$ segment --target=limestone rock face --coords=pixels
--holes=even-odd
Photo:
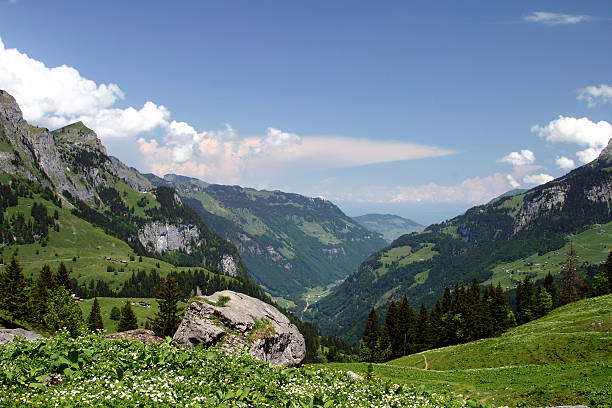
[[[178,345],[195,346],[201,343],[207,346],[219,344],[223,350],[230,353],[243,347],[247,348],[251,357],[274,364],[298,365],[303,359],[305,355],[305,340],[295,325],[291,323],[289,319],[272,306],[247,295],[227,290],[218,292],[199,301],[195,301],[190,304],[183,320],[174,336],[173,342]]]
[[[222,258],[221,265],[222,263],[222,269],[224,273],[230,276],[237,276],[237,268],[232,255],[226,254],[224,254]]]
[[[199,231],[196,225],[182,225],[178,226],[157,221],[145,225],[139,230],[138,235],[140,241],[143,246],[148,247],[157,252],[162,253],[166,251],[179,250],[185,249],[189,252],[191,240],[199,242]]]
[[[43,338],[43,336],[34,332],[26,330],[21,328],[15,329],[0,329],[0,345],[6,344],[12,342],[17,337],[18,337],[24,340],[31,341],[35,341]]]

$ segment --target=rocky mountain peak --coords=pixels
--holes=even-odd
[[[57,144],[61,146],[69,146],[72,148],[78,148],[88,150],[95,150],[105,155],[108,153],[95,132],[87,127],[80,121],[77,122],[52,131]]]
[[[603,158],[605,156],[612,156],[612,137],[609,141],[607,146],[602,151],[599,156],[599,158]]]
[[[21,110],[19,106],[14,97],[4,90],[0,90],[0,109],[2,110],[1,114],[5,115],[9,120],[16,121],[20,121],[24,118]]]

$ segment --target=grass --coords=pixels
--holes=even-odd
[[[422,384],[432,391],[453,390],[456,394],[469,395],[477,399],[498,405],[523,406],[545,406],[572,404],[580,404],[603,407],[612,405],[612,294],[569,304],[553,311],[545,317],[512,329],[501,336],[460,345],[431,350],[400,358],[387,363],[374,365],[374,374],[397,383]],[[363,363],[348,364],[330,364],[334,368],[356,371],[363,374],[367,373],[367,364]],[[425,371],[425,360],[430,368]]]
[[[500,283],[506,289],[514,288],[518,282],[522,281],[526,275],[532,276],[532,280],[544,278],[549,272],[554,276],[560,274],[566,259],[566,255],[570,250],[570,242],[558,250],[549,252],[542,255],[535,254],[523,259],[508,263],[499,264],[494,267],[492,278],[484,282],[483,285],[495,284]],[[612,248],[612,222],[604,224],[596,224],[583,232],[569,237],[579,258],[580,262],[585,262],[596,264],[606,260],[609,252]]]
[[[254,326],[249,332],[246,337],[249,342],[254,342],[260,339],[270,338],[274,336],[276,332],[274,325],[269,319],[263,318],[261,319],[254,317]]]
[[[88,284],[90,280],[101,280],[107,282],[112,289],[119,289],[125,281],[131,277],[132,273],[141,269],[149,272],[155,268],[162,278],[172,271],[178,271],[190,269],[185,267],[176,267],[169,263],[153,258],[143,257],[141,262],[132,249],[124,241],[108,235],[101,229],[72,214],[66,205],[60,208],[52,203],[41,199],[36,194],[34,198],[19,198],[19,204],[15,207],[9,207],[5,213],[5,217],[9,217],[18,212],[24,214],[27,222],[30,218],[31,207],[34,202],[44,202],[51,216],[56,209],[59,215],[60,232],[49,230],[48,244],[44,247],[39,244],[15,245],[4,246],[0,250],[4,263],[8,262],[13,255],[17,256],[26,276],[35,279],[44,264],[50,265],[52,269],[57,270],[60,262],[64,262],[69,270],[72,278],[76,278],[79,284]],[[119,262],[106,261],[107,257]],[[108,272],[109,266],[115,270]],[[119,261],[126,261],[125,265]]]
[[[434,256],[438,254],[438,252],[433,250],[434,244],[430,243],[425,243],[422,248],[413,253],[411,246],[399,246],[386,251],[381,255],[380,260],[382,262],[383,266],[375,270],[377,275],[381,276],[387,273],[389,269],[386,265],[396,262],[401,267],[415,262],[419,262],[431,259]],[[421,275],[417,280],[416,276],[414,281],[418,284],[424,283],[426,279],[423,280]]]
[[[118,321],[110,320],[110,313],[113,307],[116,307],[120,309],[125,305],[126,301],[133,302],[138,302],[142,300],[149,302],[152,306],[149,308],[132,304],[132,309],[137,317],[139,329],[144,327],[148,317],[153,317],[155,313],[159,311],[159,307],[155,298],[117,298],[99,297],[98,300],[100,305],[103,322],[105,330],[105,333],[113,333],[117,331]],[[83,314],[84,319],[87,320],[93,304],[93,299],[79,301],[79,306]],[[180,307],[185,307],[185,304],[181,302]]]

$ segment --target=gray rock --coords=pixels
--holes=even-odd
[[[232,255],[226,254],[224,254],[221,261],[222,267],[223,272],[228,275],[233,277],[237,276],[237,268]]]
[[[43,338],[43,336],[37,333],[20,328],[15,329],[0,329],[0,345],[6,344],[12,342],[17,337],[18,337],[24,340],[33,342]]]
[[[358,374],[351,371],[347,371],[346,373],[349,378],[362,381],[364,380],[364,378]]]
[[[196,225],[175,225],[156,221],[145,225],[139,230],[138,235],[139,240],[143,246],[151,248],[155,251],[161,253],[174,250],[186,250],[189,254],[190,248],[190,244],[192,240],[199,242],[199,231]]]
[[[257,359],[275,364],[299,365],[305,356],[305,343],[302,335],[289,319],[272,306],[250,296],[226,290],[193,302],[189,305],[184,318],[174,336],[173,342],[178,345],[193,346],[200,344],[207,346],[220,345],[221,349],[230,353],[245,346],[250,355]],[[219,301],[221,295],[231,299],[225,303]]]

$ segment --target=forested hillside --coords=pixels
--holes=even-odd
[[[597,160],[579,168],[562,177],[518,195],[505,197],[493,203],[472,208],[463,215],[442,223],[429,226],[424,232],[405,235],[394,241],[391,245],[368,258],[347,280],[314,306],[307,317],[318,322],[326,333],[341,334],[354,341],[360,336],[366,316],[371,307],[384,308],[394,299],[397,303],[405,293],[415,308],[422,302],[430,309],[446,286],[453,286],[455,282],[469,283],[474,277],[481,283],[505,282],[504,290],[510,290],[527,275],[535,279],[542,278],[550,271],[556,277],[561,270],[559,252],[568,252],[570,240],[577,241],[576,251],[582,262],[598,263],[606,259],[608,248],[612,243],[608,230],[612,225],[612,174],[609,170],[612,165],[612,152],[608,146]],[[540,262],[527,261],[536,257]]]
[[[343,279],[368,256],[384,246],[385,242],[379,234],[367,230],[342,212],[337,206],[326,200],[277,191],[257,190],[235,186],[210,185],[199,180],[175,175],[168,175],[163,179],[148,174],[149,179],[156,185],[169,185],[176,188],[183,201],[192,208],[211,229],[236,245],[249,271],[256,281],[272,294],[290,300],[288,306],[301,311],[305,305],[306,292],[313,289],[321,291],[327,286]]]

